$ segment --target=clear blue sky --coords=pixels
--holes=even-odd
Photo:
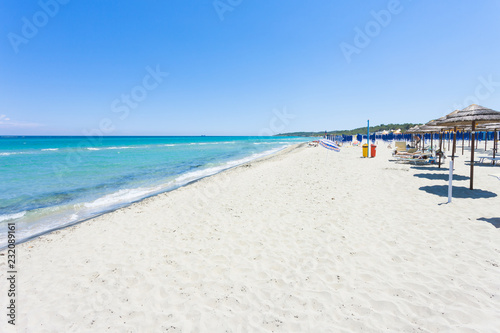
[[[223,0],[100,1],[54,0],[31,1],[3,0],[0,6],[0,134],[51,135],[80,135],[99,132],[110,135],[257,135],[262,133],[346,129],[364,126],[368,118],[372,124],[407,122],[425,122],[476,101],[495,110],[500,110],[500,2],[495,0],[473,1],[392,0],[350,1],[319,0],[315,1]],[[284,112],[292,116],[277,117]]]

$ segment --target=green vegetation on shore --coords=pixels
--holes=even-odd
[[[382,124],[375,126],[370,126],[370,133],[373,133],[386,130],[388,131],[400,129],[403,132],[412,127],[416,125],[420,125],[422,124],[405,123],[403,124]],[[350,130],[340,130],[326,131],[327,135],[348,135],[365,134],[367,130],[366,126]],[[281,133],[274,136],[294,136],[309,137],[322,136],[325,134],[325,130],[320,132],[303,132]]]

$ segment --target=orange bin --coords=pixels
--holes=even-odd
[[[377,146],[373,144],[371,144],[370,158],[371,157],[375,157],[376,155],[376,148]]]

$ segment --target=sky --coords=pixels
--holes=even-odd
[[[423,123],[475,103],[500,111],[500,2],[495,0],[474,1],[470,0],[441,1],[427,0],[303,1],[295,0],[150,0],[144,1],[50,0],[32,1],[5,0],[0,2],[0,135],[269,135],[286,132],[349,129],[365,126],[368,119],[371,125],[394,123]]]

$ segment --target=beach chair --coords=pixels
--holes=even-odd
[[[492,162],[500,161],[500,157],[494,157],[491,155],[487,156],[478,156],[479,160],[478,163],[484,163],[486,159],[487,160],[488,160]]]
[[[398,141],[396,142],[395,143],[396,153],[400,152],[404,152],[408,151],[406,149],[406,142],[402,141]]]
[[[483,156],[478,156],[479,160],[477,163],[484,163],[484,160],[490,158],[488,157],[492,157],[492,155],[481,155]]]
[[[413,164],[420,165],[431,164],[435,164],[436,162],[436,158],[427,154],[415,154],[413,155],[403,155],[396,158],[396,163]]]

